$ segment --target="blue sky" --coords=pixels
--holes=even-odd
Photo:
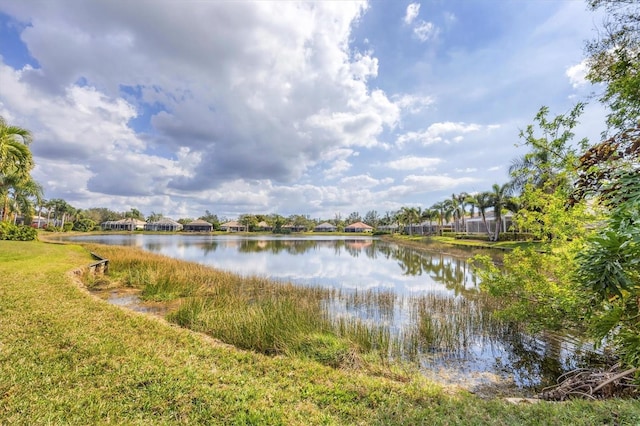
[[[37,165],[33,176],[44,186],[46,198],[63,198],[78,208],[107,207],[120,212],[135,207],[145,214],[160,213],[173,218],[200,217],[207,210],[230,219],[244,213],[304,214],[325,219],[341,214],[394,211],[403,206],[427,207],[456,193],[481,191],[508,180],[507,169],[512,160],[525,152],[518,135],[544,104],[555,114],[567,112],[577,101],[584,101],[597,90],[584,81],[583,52],[585,41],[593,38],[601,18],[579,0],[375,1],[365,2],[337,1],[148,1],[100,0],[78,3],[59,0],[0,0],[0,115],[13,124],[29,128],[35,136],[32,146]],[[587,106],[576,137],[597,140],[604,127],[604,110],[595,100]]]

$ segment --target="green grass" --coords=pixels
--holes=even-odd
[[[495,242],[485,241],[444,236],[428,236],[414,235],[412,236],[395,234],[391,236],[384,236],[383,239],[401,243],[424,247],[425,244],[443,244],[452,246],[456,246],[472,248],[483,248],[505,250],[511,250],[517,248],[527,248],[532,247],[538,249],[543,249],[544,245],[540,242],[520,241],[505,241]]]
[[[40,242],[0,242],[0,424],[36,425],[41,424],[254,424],[277,425],[339,424],[512,425],[583,425],[606,424],[634,425],[640,423],[640,405],[635,401],[578,402],[513,406],[498,400],[485,401],[466,394],[447,391],[416,376],[402,381],[370,376],[359,371],[330,368],[319,363],[286,356],[266,356],[241,350],[150,316],[122,309],[95,298],[73,281],[68,271],[90,263],[92,259],[86,251],[77,246],[44,244]],[[336,343],[321,336],[309,336],[311,341],[320,341],[331,350]]]

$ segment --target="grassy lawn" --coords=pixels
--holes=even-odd
[[[0,242],[0,424],[269,424],[364,424],[559,425],[640,424],[640,404],[636,401],[615,400],[600,402],[541,403],[515,406],[499,400],[482,400],[471,395],[446,390],[417,377],[403,381],[370,376],[360,371],[335,369],[313,362],[282,356],[270,357],[236,349],[199,334],[173,326],[157,318],[116,307],[93,297],[74,282],[68,271],[92,262],[88,253],[78,246],[46,244],[41,242]]]
[[[519,241],[505,241],[495,242],[467,239],[457,239],[453,237],[443,236],[431,236],[427,237],[419,235],[412,236],[395,234],[391,236],[383,237],[388,240],[406,243],[414,243],[414,245],[420,244],[422,245],[436,243],[475,248],[486,248],[506,250],[511,250],[517,247],[522,248],[532,248],[540,250],[544,249],[543,245],[539,242]]]

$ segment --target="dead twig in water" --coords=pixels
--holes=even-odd
[[[558,378],[558,384],[550,387],[544,388],[538,397],[542,399],[549,400],[561,401],[572,398],[601,399],[612,397],[628,396],[637,395],[640,386],[634,382],[635,373],[638,372],[638,368],[631,368],[620,372],[620,365],[616,364],[607,371],[591,371],[583,369],[577,369],[566,373]]]

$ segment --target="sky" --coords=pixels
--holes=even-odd
[[[46,199],[62,198],[77,208],[105,207],[119,212],[136,208],[146,215],[157,212],[174,219],[203,216],[206,211],[232,219],[242,214],[300,214],[327,219],[376,210],[381,216],[405,206],[427,208],[455,193],[484,191],[508,181],[508,165],[527,150],[518,136],[544,104],[554,115],[568,112],[576,102],[589,100],[597,90],[584,80],[584,43],[594,37],[601,19],[581,0],[433,0],[417,2],[394,0],[351,1],[111,0],[0,0],[0,115],[11,124],[29,129],[35,138],[31,146],[36,165],[32,175],[43,186]],[[597,141],[604,126],[606,110],[594,100],[589,101],[575,137]]]

